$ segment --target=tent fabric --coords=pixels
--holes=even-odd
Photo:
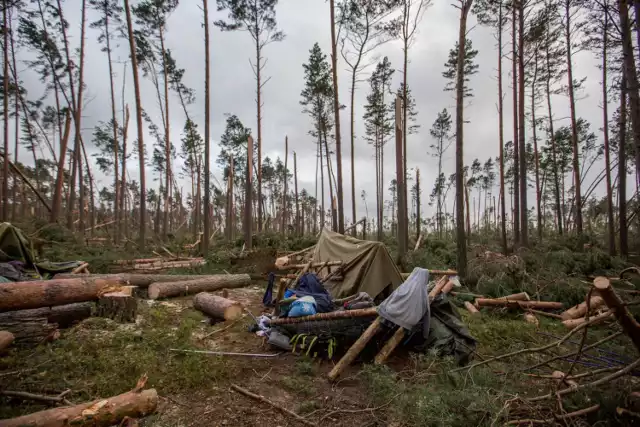
[[[406,281],[399,287],[387,298],[381,304],[378,311],[380,316],[407,330],[413,329],[417,324],[422,323],[424,331],[428,331],[430,315],[429,310],[429,298],[428,293],[429,271],[426,269],[416,267]]]
[[[313,254],[313,262],[335,261],[340,260],[344,261],[343,270],[343,280],[339,282],[330,280],[326,282],[325,286],[333,298],[342,298],[356,294],[360,292],[367,292],[373,299],[385,291],[392,291],[402,284],[403,280],[384,243],[357,239],[330,231],[325,228],[320,235]]]

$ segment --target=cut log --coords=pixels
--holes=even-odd
[[[335,381],[340,375],[346,367],[352,363],[364,348],[369,341],[373,338],[381,327],[382,318],[378,317],[363,333],[353,345],[349,349],[329,373],[328,377],[331,381]]]
[[[9,332],[14,336],[16,343],[25,344],[38,344],[47,341],[57,330],[59,326],[55,323],[49,323],[46,317],[39,317],[23,318],[19,320],[6,320],[0,323],[0,328]]]
[[[631,339],[637,350],[640,351],[640,326],[633,317],[618,296],[612,287],[608,279],[604,277],[597,277],[594,281],[594,286],[601,296],[620,324],[623,330]]]
[[[524,318],[527,323],[529,323],[539,326],[539,321],[536,316],[533,313],[527,312],[524,313]]]
[[[403,327],[399,327],[394,334],[385,344],[381,350],[379,351],[374,360],[374,363],[378,365],[384,364],[385,362],[393,351],[401,342],[405,336],[405,331]]]
[[[242,316],[243,310],[242,305],[238,302],[211,294],[203,292],[196,295],[194,298],[193,304],[196,309],[211,317],[226,320],[234,320]]]
[[[86,277],[82,278],[24,282],[4,283],[0,284],[0,312],[60,305],[95,300],[102,294],[106,292],[117,290],[126,283],[118,279],[105,279]]]
[[[583,318],[563,320],[563,325],[569,329],[574,329],[583,324],[588,320],[584,316]],[[608,311],[598,315],[594,317],[590,317],[589,320],[590,324],[593,325],[599,324],[603,322],[612,316],[613,312],[612,311]]]
[[[526,292],[522,292],[520,293],[513,294],[498,298],[496,298],[497,300],[508,301],[531,301],[529,296]]]
[[[125,286],[120,291],[107,293],[103,294],[98,300],[97,307],[96,316],[108,318],[120,323],[131,323],[135,322],[137,314],[137,299],[132,295],[135,287],[129,286]]]
[[[567,310],[561,314],[563,320],[576,319],[582,317],[584,317],[587,312],[587,302],[583,300],[583,302],[572,307]],[[592,310],[596,310],[604,305],[604,301],[602,297],[595,295],[590,298],[589,307]]]
[[[527,309],[531,308],[536,309],[561,309],[564,307],[562,302],[538,301],[515,301],[500,299],[477,298],[475,302],[476,308],[485,307],[500,307],[519,308]]]
[[[448,281],[448,277],[446,276],[442,276],[436,283],[433,288],[429,293],[428,295],[430,301],[437,297],[442,291],[442,290],[447,283]]]
[[[211,277],[211,275],[170,275],[148,274],[128,273],[106,274],[76,275],[71,275],[67,273],[63,273],[55,275],[54,279],[68,279],[81,277],[95,279],[107,279],[120,280],[126,282],[125,284],[142,288],[148,288],[152,283],[169,282],[179,282],[184,281],[205,279]]]
[[[229,274],[225,275],[214,275],[195,280],[180,280],[172,282],[162,282],[152,283],[148,289],[149,298],[155,300],[155,299],[172,297],[184,295],[196,294],[202,292],[211,292],[226,288],[237,288],[246,286],[251,283],[251,277],[247,274]]]
[[[2,330],[0,332],[0,352],[2,352],[12,344],[14,340],[14,335],[10,332]]]
[[[155,388],[141,391],[132,391],[106,399],[98,400],[73,406],[56,408],[34,413],[16,418],[4,420],[0,420],[0,427],[65,427],[69,426],[88,427],[106,427],[118,424],[127,417],[136,418],[144,417],[156,411],[158,396]]]
[[[464,307],[473,315],[479,315],[480,313],[476,307],[474,305],[467,301],[464,302]]]
[[[444,287],[442,289],[441,293],[448,294],[452,290],[455,285],[454,281],[448,280]]]

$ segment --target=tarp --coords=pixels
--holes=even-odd
[[[323,229],[314,250],[313,257],[314,262],[336,261],[341,260],[345,263],[343,267],[342,281],[334,281],[330,280],[324,284],[334,298],[342,298],[366,291],[373,299],[384,292],[390,292],[396,289],[403,281],[400,273],[383,243],[371,241],[361,240]],[[326,270],[321,273],[326,275]]]
[[[429,302],[428,291],[429,273],[427,269],[420,268],[416,267],[406,281],[387,298],[381,303],[378,311],[380,316],[407,330],[413,329],[418,323],[422,322],[425,331],[429,331]]]

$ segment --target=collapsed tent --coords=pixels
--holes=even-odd
[[[360,292],[365,292],[374,299],[381,294],[387,295],[398,287],[403,281],[400,273],[383,243],[358,239],[331,231],[323,229],[314,250],[312,259],[314,263],[336,260],[341,260],[345,263],[341,266],[342,276],[341,280],[328,280],[324,285],[334,298],[341,298],[356,294]]]

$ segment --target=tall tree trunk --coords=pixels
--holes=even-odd
[[[355,174],[355,97],[356,73],[358,66],[359,68],[360,59],[362,55],[362,48],[358,57],[358,60],[352,70],[351,93],[350,117],[351,129],[350,136],[351,154],[350,158],[351,164],[351,180],[352,202],[352,220],[354,223],[357,221],[356,206]],[[353,227],[351,235],[355,237],[357,232],[356,227]]]
[[[133,28],[131,18],[131,12],[129,8],[129,0],[124,0],[124,6],[126,17],[131,60],[134,83],[135,98],[136,106],[136,115],[138,134],[138,150],[140,177],[140,194],[139,249],[143,250],[145,246],[146,216],[146,190],[145,173],[144,150],[144,130],[142,122],[142,110],[138,72],[138,67],[136,53],[135,40],[133,34]]]
[[[635,156],[636,164],[636,187],[640,186],[640,86],[638,79],[631,35],[631,25],[629,17],[629,0],[618,0],[620,23],[620,29],[622,33],[622,41],[623,59],[625,70],[626,81],[629,102],[631,123],[633,132],[633,139],[636,150]]]
[[[401,262],[407,251],[407,241],[405,231],[407,219],[406,211],[404,210],[406,205],[404,199],[405,194],[404,187],[403,148],[404,142],[402,130],[403,128],[403,118],[402,101],[398,95],[395,100],[395,125],[396,171],[396,186],[398,198],[397,232],[398,242],[398,258]]]
[[[577,121],[575,109],[575,94],[573,76],[572,57],[571,34],[571,15],[570,6],[572,0],[565,0],[565,13],[566,25],[565,29],[568,88],[570,107],[571,129],[571,137],[573,152],[573,172],[575,203],[575,220],[577,235],[582,237],[583,231],[582,202],[580,178],[579,150],[578,143],[578,136]]]
[[[408,80],[407,76],[408,70],[408,57],[409,41],[407,37],[404,38],[403,61],[403,83],[402,124],[402,136],[403,140],[402,145],[402,160],[403,189],[404,193],[402,199],[403,204],[402,209],[404,213],[403,226],[402,231],[404,236],[405,248],[408,244],[408,206],[407,161],[407,143],[408,135],[407,131],[408,113],[408,103],[407,98],[408,90],[407,86]]]
[[[608,104],[608,77],[607,73],[608,61],[608,36],[609,18],[608,3],[604,2],[604,22],[602,34],[602,85],[603,107],[603,127],[605,166],[606,186],[607,193],[608,239],[609,253],[612,257],[616,255],[615,227],[615,223],[613,205],[613,189],[611,177],[611,171],[609,129]]]
[[[542,241],[543,235],[541,201],[541,192],[539,168],[539,156],[537,138],[536,107],[535,99],[536,95],[538,71],[538,51],[536,50],[534,54],[534,71],[531,86],[531,104],[532,124],[532,128],[534,151],[536,195],[537,225],[539,241]]]
[[[620,234],[619,233],[620,246],[620,255],[625,259],[629,256],[628,245],[628,235],[626,190],[627,172],[626,145],[627,135],[627,83],[625,67],[623,65],[621,84],[621,88],[619,113],[618,170],[618,177],[619,181],[618,188],[619,191],[618,200],[619,209],[618,207]]]
[[[416,168],[416,238],[419,238],[421,231],[421,204],[420,183],[420,174],[419,169]]]
[[[82,0],[81,29],[80,54],[79,75],[76,112],[77,117],[76,124],[76,137],[78,141],[78,145],[79,149],[77,153],[77,159],[79,182],[79,225],[80,233],[84,235],[85,231],[85,223],[84,208],[85,204],[84,183],[82,168],[82,155],[84,151],[84,145],[82,140],[81,131],[82,108],[84,76],[84,62],[85,40],[86,18],[86,0]],[[89,169],[89,165],[87,161],[87,170]]]
[[[327,170],[327,175],[329,183],[329,190],[332,224],[332,231],[339,232],[338,225],[334,219],[337,219],[334,213],[335,207],[334,188],[332,180],[331,166],[330,159],[330,152],[328,146],[328,138],[326,130],[326,126],[323,126],[324,141],[325,151]]]
[[[320,124],[318,124],[318,153],[320,161],[321,188],[321,212],[320,219],[321,229],[325,228],[326,222],[325,194],[324,175],[323,155],[322,148],[323,142],[320,128]]]
[[[258,158],[257,175],[258,218],[258,231],[261,232],[263,227],[262,190],[262,119],[261,110],[262,106],[261,95],[262,84],[261,77],[262,60],[261,53],[261,48],[258,37],[256,37],[256,81],[257,85],[256,87],[257,123],[257,154]],[[258,28],[255,35],[259,34]]]
[[[164,121],[165,125],[165,160],[166,164],[165,169],[164,207],[163,216],[163,222],[162,233],[164,238],[166,238],[168,231],[169,211],[171,204],[171,184],[172,176],[170,130],[169,96],[169,88],[166,58],[166,54],[164,42],[164,34],[163,27],[160,26],[159,31],[159,35],[162,54],[162,62],[164,79],[164,95],[165,107],[164,109],[165,117]]]
[[[202,252],[204,256],[208,255],[209,248],[210,226],[209,220],[210,198],[210,63],[208,9],[208,0],[203,0],[204,27],[205,37],[205,104],[204,155],[204,208],[203,221],[204,219],[203,229]],[[258,196],[260,200],[261,173],[260,158],[259,154],[258,161],[258,177]],[[260,147],[260,136],[258,136],[258,147]]]
[[[124,117],[123,119],[124,127],[123,125],[122,152],[122,161],[120,187],[120,208],[121,218],[123,218],[122,225],[117,224],[117,233],[122,235],[124,232],[128,233],[128,220],[129,216],[125,205],[127,190],[126,186],[127,170],[126,166],[127,154],[127,145],[128,127],[130,115],[128,105],[123,105],[123,113]],[[123,104],[124,102],[124,96],[123,98]]]
[[[111,52],[108,5],[105,3],[105,7],[103,11],[105,20],[104,24],[106,48],[108,63],[110,87],[111,105],[113,135],[114,171],[114,190],[115,194],[114,209],[114,219],[115,223],[114,230],[114,242],[117,246],[120,241],[120,227],[119,223],[120,219],[120,212],[119,207],[120,199],[119,176],[119,160],[118,155],[119,150],[118,123],[116,114],[115,93],[114,89],[113,70]]]
[[[294,169],[294,180],[295,202],[295,231],[297,235],[300,235],[300,210],[298,190],[297,166],[297,158],[295,150],[293,153]]]
[[[518,109],[518,54],[516,45],[517,21],[516,5],[512,2],[511,6],[512,12],[512,74],[513,114],[513,136],[514,158],[514,165],[513,169],[514,173],[514,205],[513,220],[514,240],[518,245],[521,241],[520,232],[520,178],[526,181],[526,177],[520,177],[520,149],[518,129],[519,110]],[[524,152],[522,156],[524,159]]]
[[[457,265],[458,273],[464,278],[467,273],[467,249],[464,225],[464,157],[463,153],[464,143],[463,135],[464,121],[464,72],[466,37],[466,32],[467,16],[474,0],[465,0],[461,7],[461,12],[459,26],[458,54],[456,76],[456,205],[456,215],[457,231],[456,235],[457,245]]]
[[[521,234],[520,242],[522,246],[528,247],[528,215],[527,192],[527,171],[526,152],[525,129],[525,72],[524,43],[525,19],[524,0],[518,1],[519,14],[518,40],[518,79],[519,83],[518,118],[518,141],[520,157],[519,161],[520,173],[520,201],[521,205],[520,210],[520,224]]]
[[[285,138],[285,153],[284,166],[283,187],[282,208],[281,212],[282,216],[282,232],[283,236],[286,235],[287,215],[287,186],[288,178],[287,176],[288,170],[287,166],[288,162],[288,135]]]
[[[7,0],[3,0],[3,24],[5,31],[3,31],[3,84],[3,97],[4,145],[3,172],[2,177],[2,208],[1,212],[2,216],[1,220],[6,222],[9,218],[9,207],[8,203],[9,189],[8,183],[9,177],[9,59],[8,48],[9,50],[8,29],[9,26],[7,17],[9,5]]]
[[[504,113],[502,69],[502,49],[503,27],[503,2],[500,0],[499,9],[498,48],[498,99],[499,121],[499,147],[500,153],[499,157],[500,189],[501,219],[501,237],[504,255],[508,253],[507,238],[506,215],[505,175],[504,166]]]
[[[247,142],[247,159],[245,183],[245,200],[244,223],[244,231],[245,247],[248,251],[252,249],[253,219],[252,207],[253,177],[253,138],[249,135]]]
[[[334,97],[333,101],[334,105],[336,153],[337,171],[337,188],[338,228],[339,233],[344,233],[344,212],[342,166],[341,135],[340,130],[340,109],[338,83],[337,64],[337,43],[335,27],[335,9],[334,0],[329,0],[330,6],[332,56],[331,54],[333,83]]]
[[[560,180],[558,172],[557,150],[555,138],[554,124],[552,111],[551,96],[551,80],[552,76],[550,42],[547,35],[547,38],[545,41],[545,63],[546,67],[545,76],[545,87],[548,117],[549,141],[550,139],[553,166],[554,182],[554,192],[556,208],[557,225],[559,235],[563,236],[563,205],[561,202]],[[547,33],[551,30],[550,28],[547,28]]]
[[[380,211],[379,207],[381,203],[381,195],[380,166],[380,151],[378,134],[376,128],[375,135],[374,149],[375,151],[376,173],[376,210],[377,240],[382,242],[382,231],[381,224]]]

